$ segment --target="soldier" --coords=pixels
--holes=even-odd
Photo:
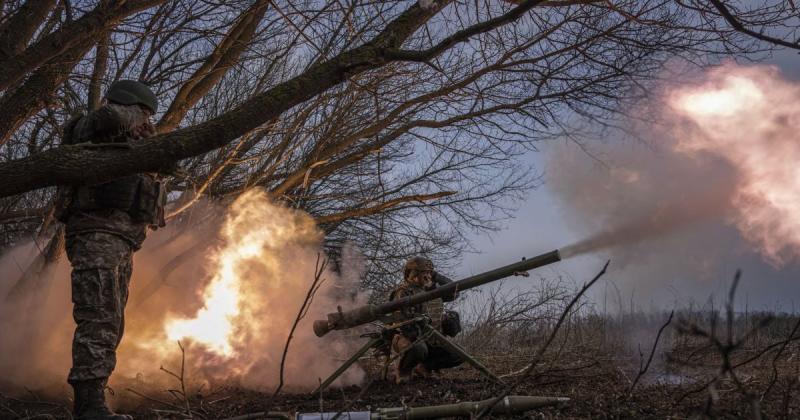
[[[132,417],[111,412],[105,402],[105,387],[116,363],[116,350],[124,332],[124,314],[132,268],[132,254],[141,247],[148,227],[156,228],[164,226],[164,187],[156,174],[136,174],[100,184],[73,187],[66,193],[58,217],[65,225],[67,254],[72,266],[71,282],[74,319],[76,326],[72,347],[73,365],[67,378],[74,391],[74,413],[76,419],[126,420]],[[127,143],[155,135],[155,129],[149,119],[157,111],[157,97],[147,86],[137,81],[123,80],[111,85],[100,108],[70,121],[64,128],[63,144],[92,143],[124,148]]]
[[[420,340],[421,328],[415,324],[407,324],[400,328],[400,333],[395,335],[392,340],[392,350],[397,353],[403,353],[396,365],[395,382],[400,383],[409,381],[414,373],[426,378],[433,371],[457,366],[464,362],[460,356],[451,352],[432,339]],[[391,292],[389,299],[393,300],[435,289],[452,281],[434,270],[433,262],[426,258],[418,256],[410,259],[406,262],[404,269],[404,281],[396,289]],[[455,336],[460,330],[460,324],[457,313],[450,311],[444,311],[443,303],[452,301],[457,297],[455,293],[442,299],[436,299],[404,310],[407,316],[418,314],[427,316],[430,320],[432,326],[444,335]]]

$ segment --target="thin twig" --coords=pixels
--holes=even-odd
[[[520,377],[514,382],[505,387],[501,394],[497,396],[477,414],[476,419],[484,418],[495,406],[507,396],[527,378],[537,365],[544,354],[550,345],[554,340],[563,323],[571,311],[573,307],[589,288],[594,284],[605,274],[610,261],[606,262],[601,271],[596,274],[594,278],[585,284],[572,299],[562,313],[553,330],[545,343],[535,354],[531,362]]]
[[[628,390],[628,394],[631,394],[639,381],[642,377],[648,371],[657,348],[660,339],[663,332],[666,328],[672,321],[674,315],[674,311],[675,310],[671,311],[667,320],[660,328],[655,339],[653,344],[648,358],[646,362],[642,365],[643,361],[644,360],[640,361],[640,368],[638,373]]]
[[[724,19],[737,31],[745,34],[754,38],[774,44],[793,49],[800,50],[800,41],[791,42],[770,36],[762,32],[756,32],[745,27],[743,23],[736,18],[724,4],[721,0],[709,0],[712,4],[719,12]]]
[[[787,347],[790,342],[791,338],[795,336],[796,332],[800,329],[800,319],[799,317],[788,337],[789,339],[785,340],[774,357],[772,361],[772,377],[768,386],[762,394],[760,398],[762,401],[766,397],[773,387],[777,381],[778,377],[778,372],[777,363],[780,357],[783,353]]]
[[[175,378],[179,382],[181,390],[167,390],[178,402],[182,403],[183,407],[164,401],[148,396],[131,388],[126,388],[127,391],[151,401],[165,405],[178,410],[180,414],[188,418],[194,418],[196,413],[192,410],[189,401],[186,391],[185,380],[185,350],[180,341],[177,341],[178,346],[181,351],[181,364],[180,373],[178,374],[167,369],[162,366],[161,365],[160,370]],[[177,398],[179,394],[181,398]]]
[[[280,392],[284,384],[284,378],[285,364],[290,344],[299,323],[304,317],[317,290],[322,281],[321,278],[327,263],[327,259],[320,260],[320,255],[318,252],[315,267],[315,272],[313,281],[300,308],[287,338],[282,355],[281,359],[279,377],[279,384],[270,399],[274,399]]]

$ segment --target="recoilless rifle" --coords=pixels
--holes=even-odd
[[[460,280],[438,287],[434,290],[405,297],[377,305],[369,304],[347,311],[338,311],[327,315],[327,320],[316,320],[313,324],[314,333],[320,338],[333,330],[340,330],[352,328],[372,322],[380,320],[381,317],[403,309],[470,289],[540,267],[558,262],[561,258],[558,249],[550,252],[543,254]]]
[[[429,291],[408,296],[380,304],[369,304],[346,311],[339,308],[337,312],[329,313],[326,320],[317,320],[312,324],[315,333],[319,338],[334,330],[346,330],[377,321],[381,327],[381,332],[362,335],[370,340],[319,386],[315,392],[320,391],[328,386],[354,363],[371,349],[377,349],[385,352],[388,347],[387,341],[398,327],[406,322],[418,322],[422,327],[423,335],[431,336],[442,345],[459,356],[489,378],[497,382],[502,382],[499,378],[458,346],[450,341],[430,325],[430,320],[418,315],[408,316],[404,309],[449,296],[454,296],[457,292],[470,289],[515,275],[519,275],[533,269],[558,262],[562,258],[557,250],[543,254],[463,279],[445,284]]]

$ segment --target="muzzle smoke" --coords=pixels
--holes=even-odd
[[[632,124],[635,131],[648,142],[647,146],[618,144],[611,146],[605,159],[610,168],[593,166],[576,152],[563,148],[554,154],[550,162],[551,184],[568,209],[577,225],[597,232],[588,239],[561,250],[565,257],[607,248],[630,247],[648,239],[679,234],[683,230],[710,222],[722,222],[734,227],[753,249],[772,264],[779,266],[800,256],[800,171],[800,143],[796,140],[800,127],[800,87],[782,79],[774,67],[744,67],[728,64],[708,72],[701,83],[691,86],[668,86],[664,89],[663,102],[647,109],[658,111],[660,115],[647,115],[661,124],[647,126]]]
[[[224,219],[207,231],[178,231],[174,226],[153,233],[135,257],[125,335],[118,352],[118,364],[111,384],[161,390],[174,387],[176,382],[158,367],[180,369],[181,353],[176,341],[180,341],[186,349],[186,375],[190,385],[207,384],[206,390],[219,383],[232,383],[253,389],[268,390],[277,386],[281,358],[287,337],[314,278],[318,254],[322,260],[321,245],[322,235],[308,214],[272,204],[263,193],[250,192],[243,195],[224,211]],[[0,326],[4,334],[0,346],[0,375],[7,383],[0,386],[46,387],[53,384],[66,389],[65,378],[70,365],[70,346],[72,329],[68,263],[65,259],[48,271],[46,297],[0,305]],[[361,343],[343,340],[339,334],[321,339],[313,335],[311,323],[338,305],[347,307],[366,303],[357,292],[363,261],[354,249],[346,249],[337,273],[326,268],[321,277],[323,281],[310,308],[296,330],[286,359],[285,384],[286,390],[309,390],[338,366],[338,359]],[[13,283],[34,251],[29,247],[12,251],[0,261],[4,288]],[[364,374],[355,368],[341,380],[343,384],[359,382]],[[200,217],[222,211],[209,207],[192,215]]]

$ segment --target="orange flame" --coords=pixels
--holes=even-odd
[[[171,341],[187,339],[206,346],[218,355],[231,357],[234,353],[234,332],[238,330],[255,331],[262,327],[260,318],[248,316],[247,308],[264,305],[258,293],[247,293],[246,281],[279,282],[281,265],[269,251],[287,244],[320,239],[309,216],[290,217],[290,210],[270,204],[263,193],[254,190],[244,194],[234,202],[222,230],[224,245],[214,257],[215,274],[203,294],[204,307],[191,319],[174,319],[167,322],[165,329],[168,337]],[[274,275],[269,278],[247,279],[247,269],[255,263]]]
[[[227,210],[219,234],[222,245],[209,256],[197,256],[183,261],[184,270],[171,275],[169,287],[160,288],[160,293],[147,303],[153,310],[136,312],[120,352],[120,364],[116,374],[128,377],[141,376],[149,383],[166,383],[162,372],[153,371],[153,361],[170,364],[179,363],[175,339],[186,347],[186,370],[192,380],[212,383],[233,382],[248,388],[261,389],[274,387],[278,382],[285,342],[314,278],[316,260],[321,257],[322,233],[308,214],[276,204],[263,192],[251,191],[241,195]],[[362,267],[358,252],[345,246],[337,266],[339,273],[324,271],[321,284],[314,294],[313,302],[295,331],[285,362],[284,378],[287,389],[308,390],[336,369],[341,358],[361,343],[339,335],[320,339],[314,335],[310,324],[338,305],[351,306],[361,303],[364,297],[356,292]],[[148,276],[147,271],[163,266],[181,246],[167,247],[152,255],[140,254],[139,275]],[[343,375],[340,384],[353,384],[363,379],[363,371],[355,368]],[[203,272],[195,268],[204,264],[207,278],[202,289],[195,294],[193,290]],[[196,240],[208,240],[201,232],[183,232]]]

